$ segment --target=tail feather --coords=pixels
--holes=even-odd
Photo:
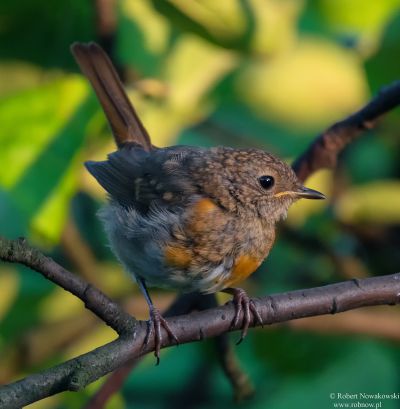
[[[97,95],[105,113],[114,136],[117,146],[120,148],[127,143],[134,143],[140,145],[144,150],[149,151],[152,149],[151,139],[128,98],[118,75],[109,58],[102,48],[95,43],[92,42],[87,44],[79,43],[75,43],[71,46],[71,50],[84,75],[88,78]]]

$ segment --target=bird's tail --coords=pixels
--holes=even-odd
[[[109,123],[115,139],[116,143],[119,148],[128,143],[134,143],[141,146],[144,150],[149,151],[152,149],[151,139],[128,98],[120,79],[108,56],[100,46],[92,42],[87,44],[81,43],[75,43],[71,46],[71,50],[82,72],[89,80],[101,104]]]

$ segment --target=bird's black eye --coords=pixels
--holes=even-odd
[[[264,175],[259,178],[260,185],[265,189],[271,189],[274,185],[275,181],[273,177],[272,176]]]

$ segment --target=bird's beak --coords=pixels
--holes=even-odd
[[[301,186],[294,192],[298,197],[302,198],[311,199],[326,199],[326,196],[323,194],[315,190],[302,186]]]

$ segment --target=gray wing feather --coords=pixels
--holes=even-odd
[[[98,182],[110,195],[114,199],[122,205],[126,207],[136,206],[135,193],[135,183],[141,174],[141,164],[148,153],[139,148],[133,148],[125,147],[120,150],[109,155],[108,160],[99,162],[91,161],[85,162],[85,166]]]
[[[109,155],[107,160],[99,162],[90,161],[85,163],[86,167],[104,189],[109,193],[112,198],[125,207],[133,207],[139,211],[146,212],[152,204],[163,206],[164,198],[168,197],[168,205],[182,204],[184,200],[197,191],[197,188],[185,170],[185,161],[191,160],[191,156],[196,155],[202,148],[186,147],[173,147],[147,152],[136,145],[128,145]],[[168,192],[167,196],[163,195]]]

